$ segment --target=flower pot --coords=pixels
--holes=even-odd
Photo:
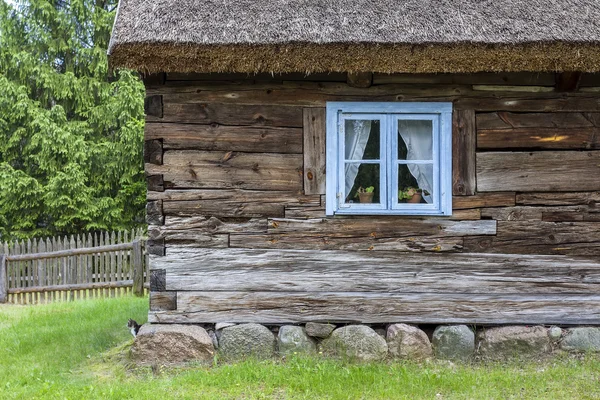
[[[372,193],[358,193],[360,203],[372,203],[373,201],[373,199],[374,193],[370,192]]]
[[[421,203],[422,198],[422,194],[420,193],[416,193],[409,199],[407,199],[407,203]]]

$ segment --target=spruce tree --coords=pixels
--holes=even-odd
[[[8,2],[0,1],[0,239],[20,238],[98,230],[126,229],[141,225],[143,221],[145,188],[142,154],[143,134],[143,85],[136,73],[128,70],[109,71],[106,52],[118,0],[36,0]]]

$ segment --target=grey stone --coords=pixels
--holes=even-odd
[[[550,352],[551,348],[550,339],[545,328],[541,326],[506,326],[483,330],[477,334],[478,344],[478,351],[483,358],[495,359],[518,358],[529,358],[541,356]]]
[[[293,326],[289,325],[280,327],[277,338],[278,348],[280,354],[284,355],[297,353],[312,354],[316,353],[316,342],[312,338],[308,336],[303,328],[299,326]]]
[[[568,351],[587,352],[596,351],[600,351],[600,328],[596,327],[578,327],[567,329],[565,335],[560,344],[561,349]]]
[[[140,329],[131,349],[131,355],[133,360],[142,365],[163,364],[178,364],[191,361],[210,362],[214,359],[215,350],[211,339],[205,329],[195,325],[183,325],[171,324],[167,325],[155,324],[145,324]]]
[[[432,337],[432,343],[435,356],[440,359],[451,360],[456,360],[467,361],[472,357],[475,351],[475,334],[467,325],[454,325],[452,326],[438,326],[435,330]]]
[[[548,335],[552,342],[556,342],[560,340],[563,332],[561,328],[556,326],[553,326],[548,329]]]
[[[332,324],[322,323],[308,322],[305,326],[305,330],[308,335],[313,337],[324,338],[329,337],[336,327],[336,326]]]
[[[224,323],[220,322],[215,324],[215,330],[218,331],[228,327],[234,326],[237,324],[233,323]]]
[[[325,354],[355,361],[363,361],[367,362],[376,361],[380,361],[386,358],[388,348],[385,340],[372,329],[363,325],[351,325],[335,329],[332,334],[321,342],[320,350]]]
[[[387,341],[390,357],[397,359],[407,359],[419,361],[433,357],[433,352],[431,343],[425,332],[414,326],[403,324],[393,324],[388,327],[387,334]]]
[[[226,360],[233,360],[242,359],[248,357],[253,357],[261,359],[269,358],[275,355],[275,337],[269,329],[259,324],[242,324],[229,327],[223,329],[219,339],[220,353]]]

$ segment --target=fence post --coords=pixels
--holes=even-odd
[[[133,241],[133,249],[132,253],[133,259],[133,291],[134,295],[139,296],[143,296],[144,292],[143,281],[144,283],[144,265],[143,258],[142,245],[141,240],[137,239]]]
[[[0,254],[0,303],[5,303],[7,300],[7,265],[6,254]]]

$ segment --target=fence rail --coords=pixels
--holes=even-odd
[[[143,295],[148,284],[147,260],[143,249],[142,230],[127,232],[108,232],[59,238],[49,238],[24,242],[4,243],[0,249],[0,303],[6,302],[25,304],[103,296],[114,296],[132,292],[137,295]]]

